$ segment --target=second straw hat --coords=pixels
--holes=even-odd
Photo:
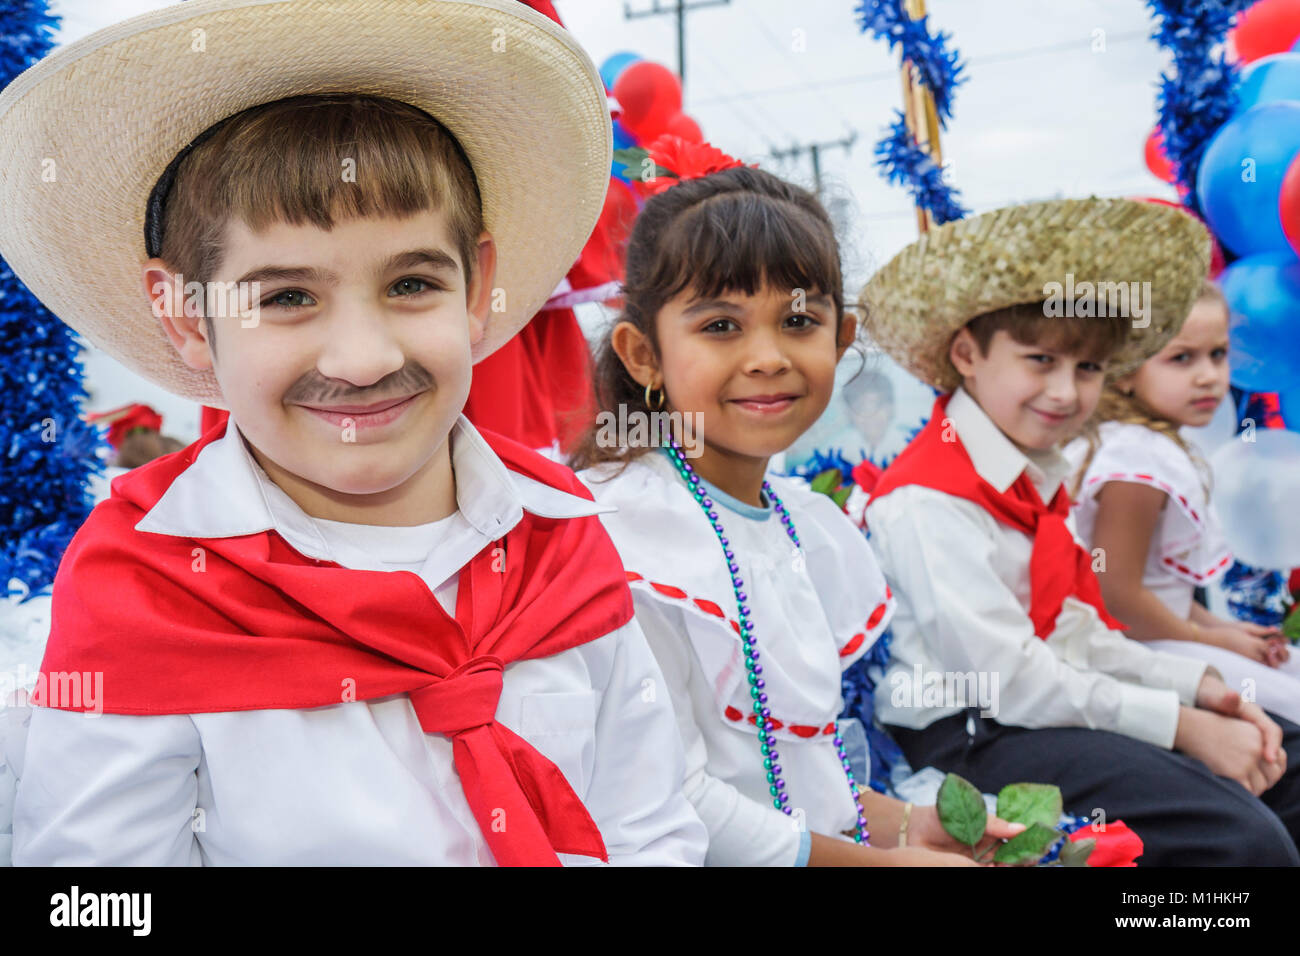
[[[1083,283],[1135,283],[1145,315],[1134,318],[1125,343],[1107,366],[1108,374],[1118,376],[1133,370],[1177,333],[1200,292],[1210,261],[1211,239],[1204,225],[1180,209],[1133,200],[1090,197],[1023,204],[948,223],[931,230],[894,257],[865,284],[860,298],[868,313],[865,324],[870,338],[913,375],[944,392],[954,390],[962,381],[948,356],[952,336],[973,317],[1009,306],[1044,302],[1050,282],[1081,289]],[[1119,301],[1106,290],[1103,303]]]

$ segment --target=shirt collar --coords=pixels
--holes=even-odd
[[[977,473],[1000,493],[1005,493],[1025,470],[1044,502],[1050,502],[1057,489],[1070,472],[1069,462],[1057,448],[1025,454],[998,427],[979,404],[964,388],[959,386],[948,403],[946,412],[970,457]]]
[[[179,474],[159,500],[135,526],[137,530],[190,538],[222,538],[275,530],[306,557],[329,559],[330,551],[313,520],[265,472],[252,455],[232,417],[223,436],[203,447],[193,464]],[[448,435],[459,515],[488,539],[500,538],[520,521],[524,510],[541,517],[564,518],[594,515],[614,510],[509,470],[465,416],[461,414]]]

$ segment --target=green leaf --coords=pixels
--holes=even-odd
[[[1281,629],[1284,636],[1293,643],[1300,644],[1300,607],[1297,607],[1289,616],[1284,619]]]
[[[836,468],[830,468],[816,475],[810,483],[811,491],[828,495],[838,487],[841,481],[840,471]]]
[[[1059,854],[1059,860],[1063,866],[1087,866],[1087,862],[1097,843],[1096,838],[1088,838],[1077,841],[1067,841]]]
[[[830,496],[837,506],[843,509],[852,492],[852,488],[841,488],[833,492]]]
[[[980,842],[984,834],[987,821],[987,810],[980,791],[963,778],[948,772],[938,792],[936,808],[941,823],[947,833],[959,842],[973,847]]]
[[[1059,821],[1062,812],[1063,802],[1059,788],[1052,785],[1029,783],[1016,783],[1005,786],[998,795],[997,806],[997,816],[1009,822],[1022,823],[1028,826],[1037,823],[1050,828],[1055,827]]]
[[[1061,835],[1057,830],[1035,823],[998,848],[993,858],[995,863],[1016,864],[1035,862],[1041,859]]]
[[[650,157],[648,151],[643,147],[631,147],[613,151],[612,156],[613,162],[626,167],[629,178],[640,178],[645,167],[645,160]],[[653,167],[652,177],[679,179],[676,173],[655,163]]]

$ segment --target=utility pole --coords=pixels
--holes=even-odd
[[[653,8],[643,11],[633,11],[629,3],[624,0],[625,19],[634,19],[649,16],[668,14],[675,14],[677,23],[678,59],[678,75],[684,89],[686,79],[685,74],[686,57],[685,48],[685,14],[696,9],[712,6],[729,5],[730,0],[704,0],[688,4],[683,0],[661,7],[660,0],[654,0]]]
[[[808,144],[797,144],[785,150],[772,150],[771,155],[775,158],[781,159],[788,158],[796,158],[807,152],[811,157],[816,195],[820,198],[822,191],[822,184],[820,158],[822,149],[835,148],[844,148],[846,152],[850,151],[857,138],[857,132],[852,130],[848,136],[834,141],[825,141]]]

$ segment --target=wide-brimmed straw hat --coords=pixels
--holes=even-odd
[[[868,314],[865,323],[870,338],[913,375],[944,392],[955,389],[962,379],[948,357],[952,335],[975,316],[1011,306],[1042,303],[1060,288],[1060,301],[1071,294],[1082,306],[1088,282],[1097,293],[1093,308],[1123,306],[1117,288],[1097,289],[1099,283],[1137,283],[1139,292],[1149,287],[1145,320],[1134,319],[1126,341],[1106,366],[1109,377],[1125,375],[1161,349],[1179,330],[1201,290],[1209,266],[1211,242],[1204,224],[1178,208],[1132,200],[1093,198],[1078,200],[1057,200],[1013,206],[938,226],[899,253],[864,285],[860,299]]]
[[[0,253],[18,276],[55,315],[127,366],[177,395],[226,408],[213,372],[192,370],[181,361],[142,289],[146,210],[154,186],[177,154],[210,125],[256,105],[298,95],[349,92],[388,97],[420,108],[444,124],[464,148],[478,181],[485,223],[499,250],[494,286],[504,290],[504,311],[491,313],[483,339],[471,353],[475,363],[490,354],[524,326],[575,262],[600,213],[609,179],[612,134],[604,85],[589,57],[562,27],[516,0],[190,0],[113,25],[51,53],[15,79],[0,95]]]

